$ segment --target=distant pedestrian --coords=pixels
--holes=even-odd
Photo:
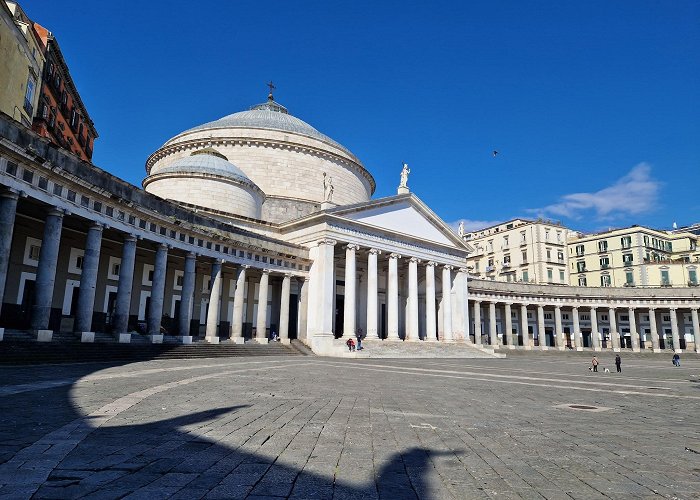
[[[356,332],[357,344],[357,349],[358,351],[363,349],[362,344],[363,332],[361,328],[358,328]]]
[[[621,358],[619,354],[615,356],[615,362],[616,368],[618,373],[621,373]]]
[[[673,360],[673,365],[677,367],[680,367],[680,357],[678,353],[676,353],[673,355],[672,362]]]
[[[593,356],[591,364],[592,364],[592,370],[593,372],[597,372],[598,370],[599,360],[598,362],[597,357]]]
[[[346,342],[346,344],[350,352],[352,352],[356,350],[355,342],[354,342],[352,338],[349,338]]]

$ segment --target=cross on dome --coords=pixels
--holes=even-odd
[[[271,80],[270,82],[266,84],[269,88],[268,100],[273,101],[274,101],[273,92],[274,89],[276,89],[276,87]]]

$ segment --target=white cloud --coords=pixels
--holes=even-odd
[[[449,222],[448,225],[457,233],[460,222],[464,222],[464,228],[465,232],[470,232],[499,224],[503,221],[474,220],[466,219],[460,219],[453,222]]]
[[[646,163],[640,163],[630,170],[630,172],[609,186],[591,193],[573,193],[562,196],[559,202],[540,208],[531,209],[527,211],[545,217],[557,216],[575,219],[580,219],[592,212],[595,218],[599,220],[612,220],[623,216],[640,214],[649,212],[656,208],[658,201],[658,195],[661,182],[651,177],[651,166]]]

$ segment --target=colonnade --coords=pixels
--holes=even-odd
[[[509,348],[522,347],[529,350],[535,347],[535,331],[539,349],[545,350],[551,347],[562,350],[568,348],[580,350],[584,347],[599,351],[605,348],[615,351],[628,348],[636,352],[650,347],[655,352],[669,348],[681,353],[685,342],[679,328],[678,314],[682,311],[690,312],[690,324],[694,338],[694,351],[700,352],[699,305],[662,307],[654,305],[599,306],[593,305],[520,303],[518,317],[520,323],[517,329],[520,338],[514,337],[512,307],[519,304],[500,300],[472,299],[474,321],[472,329],[476,344],[480,344],[485,333],[482,327],[482,307],[488,311],[488,316],[484,318],[483,324],[488,326],[487,343],[494,347],[505,346]],[[668,341],[661,345],[664,335],[659,332],[660,318],[666,317],[670,328],[670,348]],[[497,307],[502,311],[500,324],[502,328],[500,339],[497,330]],[[546,322],[552,332],[553,345],[548,345],[546,333]],[[562,315],[567,314],[567,322],[571,326],[566,333]],[[644,332],[640,327],[642,323],[648,324],[648,332]],[[553,313],[553,317],[547,323],[544,316]],[[528,319],[528,312],[533,313],[534,321]],[[620,343],[623,338],[629,338],[629,343]],[[605,320],[599,321],[599,313],[604,315]],[[619,323],[626,324],[623,333]],[[588,328],[582,328],[582,321],[586,322]],[[639,316],[644,315],[644,321],[638,321]],[[601,329],[601,322],[607,327]]]
[[[222,301],[222,271],[224,265],[236,267],[234,299],[230,335],[231,340],[243,342],[244,305],[248,298],[243,295],[246,279],[250,277],[251,266],[229,263],[224,260],[201,257],[193,252],[187,252],[184,258],[183,274],[179,313],[175,321],[183,341],[191,341],[189,334],[193,311],[197,260],[211,265],[211,278],[205,329],[205,341],[218,343]],[[50,340],[52,332],[49,328],[54,296],[56,273],[59,266],[59,253],[64,220],[68,213],[60,209],[50,208],[45,217],[41,247],[36,271],[35,292],[30,318],[30,329],[36,332],[39,340]],[[104,226],[93,222],[87,229],[81,267],[79,288],[74,310],[74,331],[86,338],[95,338],[92,329]],[[112,333],[118,336],[127,334],[131,312],[137,245],[137,238],[130,234],[123,234],[116,295],[111,322]],[[278,331],[280,340],[285,341],[289,335],[289,303],[293,274],[265,268],[256,268],[260,275],[257,314],[255,321],[255,340],[262,343],[267,342],[267,318],[271,275],[281,276],[280,313]],[[146,322],[146,333],[156,338],[161,334],[169,253],[174,250],[167,243],[147,242],[148,246],[155,245],[155,251]],[[11,191],[0,192],[0,309],[2,305],[9,269],[9,261],[17,208],[18,193]],[[302,279],[301,291],[306,288],[306,280]],[[182,255],[182,250],[177,249],[178,255]]]
[[[441,340],[447,342],[465,339],[468,321],[466,279],[466,269],[456,267],[448,263],[443,264],[430,260],[423,260],[413,256],[405,256],[396,252],[385,252],[377,248],[365,248],[362,255],[366,257],[366,289],[357,289],[358,257],[361,247],[355,243],[342,244],[344,251],[344,296],[342,337],[347,339],[356,336],[359,328],[356,316],[359,295],[366,291],[366,339],[380,339],[380,316],[379,289],[380,269],[385,271],[386,281],[386,340],[429,341]],[[323,309],[332,309],[331,301],[335,293],[333,274],[336,268],[334,247],[338,243],[334,240],[323,240],[319,242],[318,265],[319,281],[328,283],[327,300],[319,299],[324,305]],[[436,272],[440,272],[441,295],[440,312],[437,307]],[[425,284],[424,297],[419,297],[419,284],[423,278]],[[318,316],[319,325],[316,331],[324,331],[322,312]],[[333,259],[332,269],[324,263]],[[424,310],[424,318],[420,317],[422,306]],[[325,329],[331,329],[331,325],[326,324]],[[383,260],[379,261],[382,255],[386,256]]]

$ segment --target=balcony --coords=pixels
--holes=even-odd
[[[627,282],[622,285],[625,287],[634,287],[635,285],[635,283],[633,282]]]
[[[633,261],[625,261],[624,263],[623,261],[623,266],[626,267],[630,267],[634,265]]]
[[[608,264],[601,264],[601,269],[609,269],[610,267],[610,265]]]
[[[511,263],[509,262],[505,262],[502,264],[502,268],[507,269],[505,268],[509,268],[511,267]]]
[[[607,253],[608,251],[607,245],[606,247],[600,248],[599,246],[598,251],[598,253]]]
[[[494,266],[487,266],[485,270],[487,273],[492,272],[496,271]]]
[[[700,282],[699,284],[698,281],[688,281],[688,286],[691,287],[695,287],[700,286]]]

